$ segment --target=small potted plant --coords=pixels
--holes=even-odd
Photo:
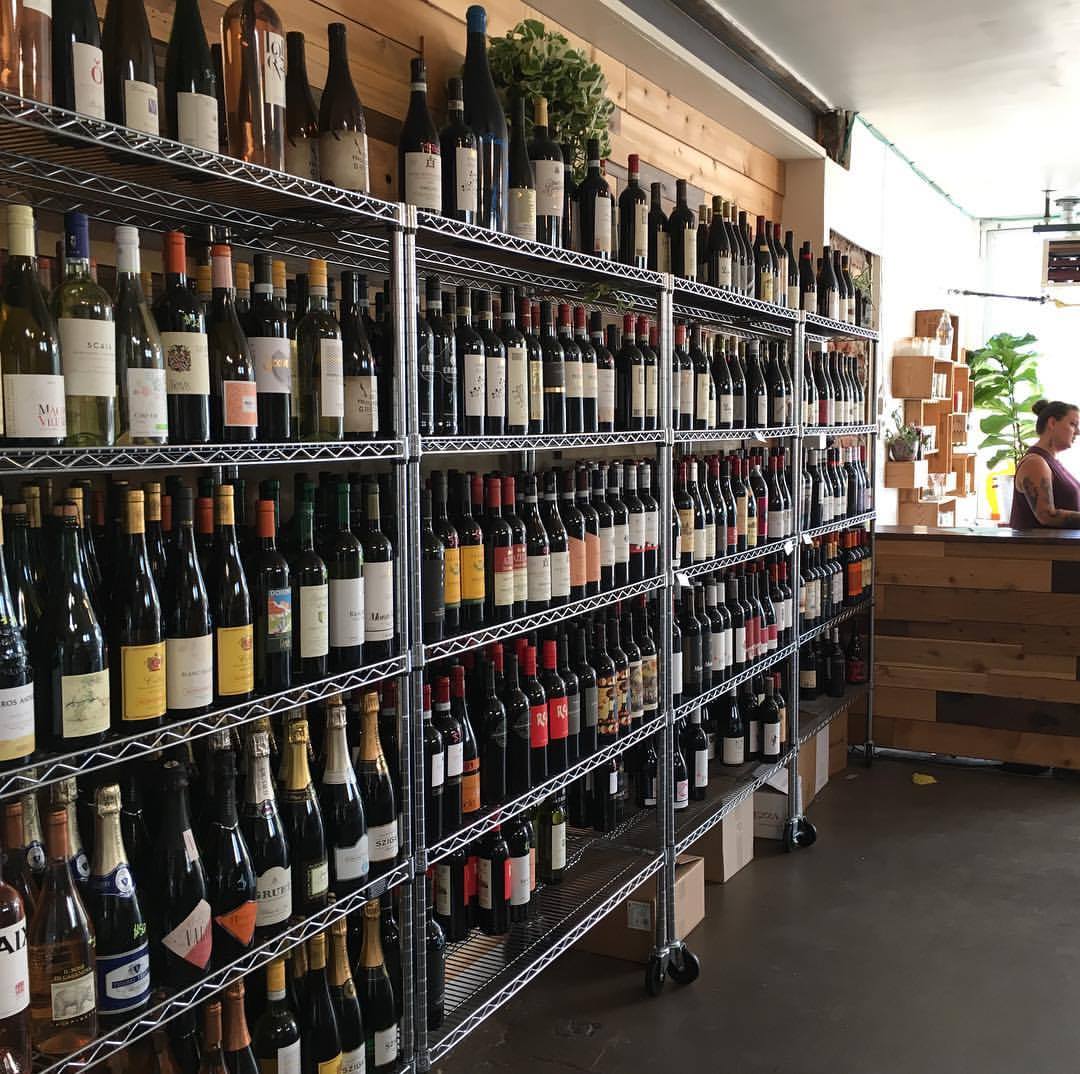
[[[885,437],[890,461],[898,462],[912,461],[920,458],[926,435],[918,426],[904,421],[901,410],[897,407],[892,416],[893,428]]]

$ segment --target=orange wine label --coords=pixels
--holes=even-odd
[[[248,900],[227,913],[215,916],[214,920],[217,924],[242,945],[249,945],[253,937],[256,921],[257,905],[254,900]]]
[[[467,814],[478,811],[480,807],[480,782],[479,763],[478,759],[464,761],[462,780],[462,812]]]

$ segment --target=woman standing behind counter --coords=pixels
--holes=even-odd
[[[1059,401],[1038,400],[1032,408],[1037,417],[1036,428],[1038,439],[1028,450],[1016,468],[1015,489],[1009,524],[1012,528],[1025,530],[1043,528],[1080,529],[1080,484],[1062,465],[1057,456],[1072,446],[1080,432],[1080,407]]]

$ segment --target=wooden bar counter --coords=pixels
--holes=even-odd
[[[1080,531],[893,527],[880,527],[875,548],[876,625],[873,739],[876,745],[1036,765],[1080,768]],[[853,715],[850,741],[863,741],[865,717]]]

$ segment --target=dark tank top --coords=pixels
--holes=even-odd
[[[1028,454],[1034,454],[1044,459],[1052,473],[1052,492],[1055,507],[1062,510],[1080,511],[1080,484],[1062,465],[1053,455],[1035,445],[1028,449]],[[1027,499],[1018,487],[1014,492],[1009,525],[1015,529],[1029,529],[1044,528],[1035,516]]]

